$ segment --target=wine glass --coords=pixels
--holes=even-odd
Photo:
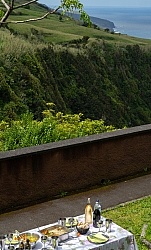
[[[109,219],[109,232],[113,231],[111,229],[112,221],[113,220]]]
[[[52,240],[51,244],[53,248],[54,249],[58,249],[58,240],[59,240],[58,236],[52,236]]]
[[[9,242],[9,249],[11,249],[11,243],[13,239],[13,233],[8,233],[7,236],[7,238]]]
[[[97,221],[97,226],[99,227],[99,231],[100,233],[100,228],[101,228],[103,224],[103,220],[99,219],[98,223]]]
[[[41,242],[42,242],[44,247],[41,249],[46,249],[46,247],[45,247],[48,237],[47,235],[42,235],[41,238]]]
[[[107,219],[105,220],[106,232],[108,232],[106,231],[111,232],[111,228],[112,220],[111,219]]]
[[[107,232],[110,226],[110,219],[106,219],[105,221],[106,231]]]
[[[6,236],[2,234],[0,234],[0,249],[3,250],[5,249],[5,242]]]
[[[70,223],[70,230],[71,232],[75,229],[73,229],[74,218],[72,217],[68,219],[69,225]]]

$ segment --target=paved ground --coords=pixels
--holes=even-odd
[[[101,202],[103,209],[109,208],[128,201],[132,201],[136,199],[142,198],[142,197],[151,195],[151,174],[142,177],[138,177],[133,179],[121,182],[104,187],[99,188],[77,194],[66,197],[43,203],[33,206],[15,211],[8,213],[0,215],[0,234],[1,232],[5,233],[12,232],[16,229],[21,232],[22,231],[34,228],[40,226],[55,222],[61,217],[74,216],[84,213],[84,208],[89,196],[93,205],[97,197]]]

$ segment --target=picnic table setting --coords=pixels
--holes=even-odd
[[[85,209],[85,214],[80,215],[73,217],[59,218],[57,222],[29,230],[25,232],[18,232],[16,229],[14,233],[11,232],[5,235],[0,235],[0,246],[1,250],[24,250],[28,249],[43,250],[83,250],[81,249],[88,250],[92,249],[95,250],[138,250],[137,244],[134,235],[118,225],[112,221],[112,219],[103,217],[101,214],[101,206],[97,200],[93,210],[90,201],[89,197]]]

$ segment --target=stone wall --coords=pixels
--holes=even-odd
[[[48,144],[3,152],[0,153],[0,211],[4,212],[18,208],[34,204],[51,199],[58,195],[68,192],[75,192],[79,190],[90,188],[96,185],[100,185],[104,182],[109,181],[116,181],[139,174],[143,174],[146,169],[151,170],[151,155],[150,151],[151,145],[151,125],[145,125],[127,129],[79,138],[52,143]]]

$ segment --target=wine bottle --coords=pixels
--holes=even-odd
[[[94,207],[93,216],[93,225],[94,227],[98,227],[98,224],[101,218],[101,206],[99,202],[99,201],[98,199],[95,203]]]
[[[98,227],[98,225],[100,218],[100,211],[97,209],[95,209],[93,213],[93,227]]]
[[[28,239],[26,240],[25,249],[31,250],[29,249],[31,249],[30,240]]]
[[[22,240],[19,245],[19,249],[23,250],[24,248],[24,244]]]
[[[93,210],[90,202],[90,198],[88,198],[87,203],[85,207],[85,223],[92,224]]]

